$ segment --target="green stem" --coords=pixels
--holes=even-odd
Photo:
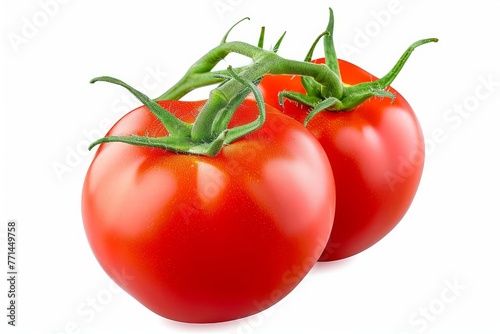
[[[223,37],[221,44],[226,47],[217,47],[205,55],[192,65],[181,79],[167,91],[158,97],[154,99],[155,101],[164,100],[178,100],[197,88],[204,87],[223,82],[227,76],[230,76],[227,70],[211,71],[216,65],[230,53],[234,52],[252,58],[262,50],[264,42],[265,27],[262,27],[257,47],[240,42],[227,43],[227,38],[232,29],[240,23],[250,18],[244,18],[231,27],[227,33]],[[284,32],[273,47],[273,52],[277,53],[287,32]],[[249,67],[245,66],[240,68],[234,68],[234,72],[238,73]]]
[[[220,83],[224,81],[221,76],[228,75],[227,70],[221,70],[212,72],[200,73],[188,72],[174,85],[168,90],[164,93],[158,97],[154,99],[155,101],[166,100],[178,100],[197,88],[204,87]],[[235,68],[234,71],[238,73],[247,67],[242,67],[240,68]]]
[[[282,74],[308,76],[314,78],[322,87],[325,91],[334,96],[343,96],[343,85],[335,74],[324,64],[316,64],[290,60],[281,57],[272,51],[266,51],[242,42],[229,42],[213,49],[196,64],[192,68],[192,73],[209,70],[216,65],[216,59],[220,60],[227,55],[229,51],[244,55],[252,59],[253,63],[246,67],[241,69],[238,75],[245,80],[253,82],[259,80],[266,74],[273,74],[278,75]],[[231,80],[212,91],[207,102],[202,109],[191,130],[191,136],[194,141],[211,141],[217,133],[213,131],[215,121],[218,117],[218,115],[243,88],[242,84],[237,80]],[[217,80],[224,80],[219,75]]]
[[[242,90],[231,99],[224,108],[219,111],[213,122],[212,128],[212,132],[216,134],[221,132],[228,128],[228,126],[234,114],[238,107],[246,98],[251,91],[249,88]],[[228,77],[229,79],[232,77]]]
[[[251,90],[255,97],[257,104],[259,112],[258,118],[254,121],[250,123],[233,128],[228,130],[226,138],[225,143],[229,144],[234,141],[258,129],[264,125],[266,117],[264,99],[261,92],[253,82],[238,75],[233,71],[232,71],[231,66],[228,70],[233,78],[241,84]],[[224,120],[223,126],[227,129],[228,120]],[[241,103],[240,101],[238,104],[233,107],[235,111]]]
[[[226,42],[216,47],[206,54],[191,66],[182,78],[172,87],[167,91],[155,99],[156,101],[161,100],[177,100],[196,88],[212,85],[224,81],[219,77],[215,77],[214,74],[221,74],[228,75],[227,70],[216,72],[210,72],[216,65],[231,53],[237,53],[250,58],[256,57],[262,50],[261,48],[241,42]],[[240,70],[234,70],[237,72]]]

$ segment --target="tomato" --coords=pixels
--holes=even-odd
[[[225,147],[216,157],[177,154],[161,149],[114,143],[101,144],[85,178],[82,197],[82,212],[85,231],[91,248],[104,271],[120,286],[149,309],[164,317],[178,321],[195,323],[218,322],[240,318],[259,312],[282,299],[299,283],[319,258],[330,235],[335,207],[335,189],[333,176],[328,159],[317,140],[298,123],[268,106],[267,119],[263,127]],[[151,112],[143,106],[127,114],[113,126],[108,135],[131,135],[166,136],[166,130]],[[192,122],[204,102],[160,101],[160,105],[187,122]],[[229,127],[248,123],[257,117],[259,111],[254,101],[246,100],[237,110]]]
[[[416,193],[422,174],[424,162],[424,142],[421,127],[412,109],[406,100],[394,89],[388,88],[395,96],[394,102],[390,99],[372,98],[351,111],[337,112],[322,111],[310,120],[307,127],[319,141],[329,157],[335,178],[337,194],[337,204],[333,227],[328,245],[319,261],[328,261],[346,258],[361,252],[372,246],[389,233],[400,221],[407,211]],[[280,109],[286,114],[303,123],[308,113],[308,107],[286,99],[283,108],[278,104],[278,92],[285,90],[305,93],[300,77],[282,76],[265,76],[260,85],[265,102]],[[339,60],[340,72],[344,83],[352,85],[363,82],[374,81],[376,77],[349,62]],[[323,63],[325,59],[320,59],[315,62]]]

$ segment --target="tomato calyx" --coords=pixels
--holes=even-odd
[[[224,146],[260,128],[265,123],[265,108],[262,95],[253,81],[240,77],[236,72],[242,72],[245,68],[233,69],[230,65],[227,70],[211,72],[212,68],[229,53],[234,52],[230,45],[226,48],[228,34],[241,22],[250,19],[246,17],[239,21],[230,28],[223,37],[219,48],[214,52],[210,52],[190,68],[181,80],[159,98],[153,100],[121,80],[107,76],[98,77],[91,80],[91,83],[102,81],[112,83],[124,87],[130,92],[151,111],[168,131],[169,135],[164,137],[153,137],[132,135],[128,136],[110,136],[102,138],[94,142],[89,146],[89,150],[99,144],[111,142],[120,142],[140,146],[145,146],[163,149],[178,153],[211,156],[216,156]],[[162,108],[157,102],[161,100],[177,100],[196,88],[223,82],[218,88],[210,93],[210,97],[193,124],[181,121],[170,112]],[[255,121],[229,130],[228,125],[235,111],[250,92],[254,94],[259,111],[259,116]],[[241,47],[239,52],[253,59],[258,50],[254,48]],[[240,85],[236,89],[228,90],[232,80]],[[264,33],[263,27],[258,48],[262,49]],[[283,34],[273,51],[276,53],[285,34]]]
[[[193,124],[183,122],[167,110],[163,109],[158,103],[121,80],[106,76],[92,79],[91,84],[100,81],[112,83],[124,87],[129,91],[151,111],[167,130],[170,135],[162,137],[153,137],[132,135],[128,136],[109,136],[101,138],[90,145],[89,149],[103,143],[120,142],[138,146],[145,146],[164,149],[178,153],[212,156],[216,156],[224,146],[260,128],[265,123],[265,108],[262,95],[254,83],[240,77],[229,67],[227,71],[229,75],[218,75],[219,77],[229,80],[233,79],[245,87],[231,98],[222,109],[222,114],[226,117],[219,117],[213,123],[214,132],[213,139],[209,141],[201,140],[197,141],[193,139]],[[229,122],[234,112],[243,101],[250,91],[256,96],[256,101],[259,111],[259,115],[257,119],[250,123],[230,129],[228,129]],[[217,91],[213,91],[212,99],[219,97],[225,102],[222,92],[217,95]],[[209,125],[202,123],[202,126],[208,127]]]
[[[408,59],[415,49],[420,46],[429,43],[438,41],[438,38],[429,38],[419,40],[410,45],[402,55],[392,69],[384,76],[377,80],[369,82],[365,82],[354,85],[347,85],[342,83],[342,89],[336,92],[328,91],[309,78],[304,76],[302,78],[302,84],[307,94],[289,91],[283,91],[279,93],[279,103],[283,105],[285,99],[296,101],[312,108],[304,122],[305,126],[317,114],[325,110],[336,112],[340,112],[352,110],[372,97],[390,98],[394,101],[395,95],[389,91],[387,89],[400,72]],[[329,10],[329,21],[325,32],[320,35],[314,42],[305,59],[306,62],[312,62],[312,55],[317,44],[323,37],[325,57],[324,58],[326,66],[341,80],[341,75],[333,40],[334,17],[331,7]]]

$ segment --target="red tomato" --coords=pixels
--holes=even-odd
[[[390,98],[372,98],[353,110],[339,113],[326,111],[320,112],[306,126],[320,142],[329,157],[335,178],[337,195],[336,199],[337,203],[333,228],[328,245],[319,261],[328,261],[346,258],[356,254],[374,245],[394,228],[406,213],[414,197],[421,178],[424,162],[424,140],[420,125],[411,107],[399,93],[390,88],[396,97],[392,104]],[[266,102],[280,109],[286,114],[302,123],[309,112],[308,107],[286,99],[283,108],[278,104],[278,92],[285,90],[305,93],[299,77],[283,76],[265,76],[260,85]],[[362,82],[373,81],[377,78],[353,64],[339,60],[340,72],[344,83],[352,85]],[[324,58],[316,61],[323,64]]]
[[[83,187],[82,207],[84,226],[91,247],[100,265],[113,280],[145,306],[163,317],[184,322],[217,322],[241,318],[258,312],[276,303],[290,292],[303,278],[320,256],[330,235],[334,212],[335,193],[333,176],[328,159],[317,140],[298,123],[270,107],[264,127],[225,147],[216,158],[172,153],[161,149],[135,146],[121,143],[101,144],[89,169]],[[159,121],[143,106],[124,116],[110,131],[108,135],[136,135],[165,136],[166,131]],[[186,121],[192,122],[204,102],[162,101],[160,105]],[[257,117],[259,111],[254,101],[246,100],[236,113],[229,127],[248,123]]]

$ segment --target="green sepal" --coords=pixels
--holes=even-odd
[[[290,99],[315,108],[308,116],[306,123],[320,111],[327,110],[337,112],[346,111],[354,109],[372,97],[391,98],[391,103],[395,100],[395,95],[387,89],[395,79],[402,69],[412,53],[418,47],[425,44],[438,41],[438,38],[430,38],[417,41],[410,45],[405,51],[394,66],[386,75],[377,80],[369,82],[365,82],[350,86],[344,85],[342,97],[327,94],[323,86],[320,94],[313,89],[313,85],[307,89],[309,90],[308,95],[291,92],[283,92],[279,94],[279,101],[282,106],[284,98]]]
[[[322,101],[322,99],[314,96],[309,95],[291,91],[283,91],[278,93],[278,100],[280,105],[284,107],[284,100],[287,99],[306,105],[310,107],[313,107]]]
[[[257,46],[262,49],[263,49],[264,45],[265,35],[265,26],[262,26],[261,29]]]
[[[232,26],[229,29],[225,34],[222,39],[221,43],[219,44],[225,44],[230,33],[234,28],[242,22],[246,20],[250,20],[250,18],[249,17],[245,17],[237,22]]]
[[[90,83],[94,83],[100,81],[112,83],[121,86],[125,88],[130,92],[141,102],[158,118],[168,131],[171,135],[176,136],[184,137],[189,136],[191,129],[191,125],[180,120],[171,113],[160,106],[158,103],[151,99],[143,93],[139,91],[122,81],[118,79],[112,77],[106,76],[101,76],[103,77],[98,77],[91,80]]]
[[[223,131],[215,140],[210,143],[194,143],[188,138],[175,138],[170,136],[160,137],[152,137],[132,135],[130,136],[112,136],[104,137],[94,142],[89,146],[89,150],[100,144],[114,142],[118,142],[125,143],[130,145],[150,147],[162,149],[177,153],[211,156],[212,157],[217,155],[223,147],[227,132]]]
[[[334,45],[333,35],[334,25],[334,19],[333,10],[329,7],[329,21],[326,30],[328,33],[323,40],[324,42],[324,48],[326,65],[341,79],[341,74],[339,68],[339,64]]]
[[[273,47],[272,49],[274,53],[277,53],[278,52],[282,42],[286,34],[286,30],[281,36]]]
[[[302,76],[301,79],[302,84],[308,96],[313,96],[318,98],[322,98],[321,86],[313,78],[306,76]],[[311,62],[313,55],[315,49],[320,40],[325,36],[330,33],[326,31],[319,35],[313,43],[308,52],[304,60],[306,62]]]
[[[325,99],[318,103],[316,105],[312,111],[308,114],[304,121],[304,126],[307,126],[310,120],[320,112],[324,111],[330,108],[337,109],[342,109],[342,102],[336,98],[332,97]]]

